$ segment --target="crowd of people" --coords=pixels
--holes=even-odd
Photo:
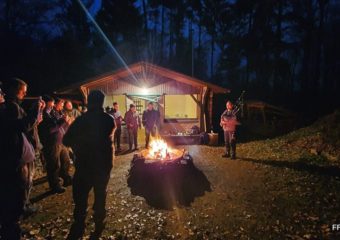
[[[138,150],[137,136],[138,130],[143,125],[145,127],[146,139],[145,147],[148,147],[150,136],[155,136],[159,127],[159,113],[150,102],[141,119],[135,105],[131,104],[129,109],[123,117],[119,109],[119,104],[115,101],[112,108],[104,112],[103,105],[105,95],[99,91],[93,91],[89,94],[87,109],[83,106],[82,111],[74,107],[71,101],[45,95],[36,100],[29,109],[23,109],[22,103],[27,93],[28,86],[23,80],[14,78],[9,81],[3,88],[0,84],[0,128],[1,133],[0,152],[2,164],[0,175],[0,193],[2,197],[0,201],[0,239],[21,239],[21,231],[19,221],[22,216],[28,216],[37,212],[37,207],[30,203],[30,194],[33,184],[35,162],[39,159],[46,171],[48,183],[52,193],[61,194],[65,191],[67,186],[72,185],[73,199],[75,204],[74,213],[74,222],[71,227],[68,239],[80,239],[84,233],[87,208],[87,201],[89,192],[93,187],[95,196],[94,213],[95,231],[91,234],[92,239],[98,239],[104,229],[106,212],[105,208],[106,190],[110,175],[115,147],[117,152],[122,151],[121,145],[122,123],[125,122],[128,134],[129,151]],[[76,171],[71,175],[71,166],[73,162]]]
[[[75,204],[73,216],[74,220],[67,239],[79,239],[84,235],[89,191],[93,188],[95,197],[93,208],[94,212],[93,219],[96,226],[89,239],[99,239],[104,228],[106,213],[105,205],[107,189],[116,145],[117,152],[121,151],[122,122],[125,122],[127,130],[129,151],[138,150],[138,131],[143,125],[145,129],[145,147],[149,148],[150,136],[156,136],[159,130],[160,114],[154,107],[153,103],[149,102],[141,118],[134,104],[130,105],[129,110],[122,116],[117,102],[113,102],[113,108],[103,109],[105,95],[100,91],[95,90],[90,92],[88,99],[87,111],[74,108],[71,101],[45,95],[38,99],[26,112],[21,105],[27,93],[28,85],[21,79],[11,79],[4,88],[4,92],[0,87],[0,130],[1,134],[0,143],[1,168],[0,173],[0,234],[0,239],[9,239],[14,240],[21,239],[20,218],[37,212],[37,208],[30,202],[30,193],[33,185],[34,165],[38,157],[46,170],[48,183],[52,193],[60,194],[65,192],[65,187],[72,185],[73,200]],[[223,127],[226,151],[222,157],[236,158],[236,127],[238,123],[232,102],[227,101],[226,109],[221,116],[220,126]],[[75,171],[72,176],[70,169],[73,161]]]
[[[123,117],[119,109],[119,104],[116,102],[113,103],[113,108],[107,107],[105,109],[107,113],[111,114],[114,118],[116,122],[116,129],[114,137],[115,147],[116,145],[116,151],[119,152],[122,150],[120,145],[121,141],[122,123],[125,122],[128,135],[128,139],[129,151],[138,150],[138,129],[142,129],[142,125],[145,129],[145,148],[149,147],[150,136],[155,137],[158,133],[160,126],[160,115],[159,111],[154,108],[154,103],[150,101],[147,105],[147,109],[142,113],[142,120],[140,117],[140,113],[138,113],[134,104],[130,104],[129,109]]]

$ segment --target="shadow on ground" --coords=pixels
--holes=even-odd
[[[132,162],[127,181],[132,194],[143,197],[149,205],[155,208],[171,210],[175,206],[181,205],[184,206],[190,206],[196,197],[203,196],[206,191],[211,191],[210,183],[204,173],[192,164],[182,164],[176,163],[164,164],[160,162],[147,163],[143,162]]]
[[[56,193],[51,190],[48,191],[43,193],[31,198],[30,201],[32,203],[36,203],[50,196],[55,194]]]
[[[30,201],[32,203],[36,203],[54,194],[52,191],[46,191],[48,192],[44,192],[37,195],[31,198]],[[33,182],[33,186],[35,186],[35,187],[39,185],[41,185],[47,182],[47,177],[45,176],[39,178],[34,180]]]
[[[34,180],[33,183],[34,186],[40,185],[45,183],[46,181],[47,183],[47,176],[43,176],[39,178]]]
[[[115,154],[116,156],[125,155],[129,154],[133,152],[133,150],[125,149],[121,151],[116,151]]]
[[[267,165],[280,168],[285,168],[292,169],[298,171],[303,171],[316,175],[321,175],[331,177],[340,177],[340,168],[336,166],[321,166],[313,164],[306,162],[307,160],[302,158],[297,161],[277,160],[261,160],[249,158],[242,158],[241,160],[260,164]]]

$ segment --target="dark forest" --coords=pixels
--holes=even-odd
[[[169,68],[231,89],[234,99],[242,89],[247,91],[247,98],[267,101],[299,111],[312,112],[316,105],[324,114],[338,106],[340,50],[340,3],[334,0],[301,0],[255,1],[237,0],[233,1],[219,0],[187,0],[183,1],[145,0],[106,0],[84,2],[99,25],[128,65],[142,60]],[[0,59],[1,79],[16,76],[27,79],[31,87],[30,94],[40,94],[58,89],[108,71],[123,67],[76,1],[17,1],[3,0],[0,6],[0,21],[1,55]]]

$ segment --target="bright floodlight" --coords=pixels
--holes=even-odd
[[[143,95],[147,95],[149,93],[149,89],[144,87],[143,87],[141,91]]]

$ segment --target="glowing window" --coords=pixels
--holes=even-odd
[[[126,108],[126,96],[124,95],[109,95],[111,96],[106,96],[104,102],[104,109],[107,105],[108,106],[112,108],[113,106],[113,102],[117,102],[119,105],[119,109],[122,115],[124,116],[125,112],[127,111]]]
[[[197,113],[197,104],[190,95],[165,95],[165,119],[196,119],[198,118]],[[194,95],[195,98],[197,98],[197,95]]]

